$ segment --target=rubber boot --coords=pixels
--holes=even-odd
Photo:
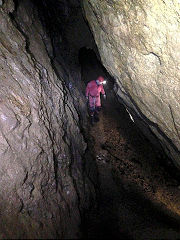
[[[99,115],[96,111],[94,115],[94,119],[97,123],[99,120],[99,116],[97,115]]]

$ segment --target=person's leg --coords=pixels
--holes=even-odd
[[[90,107],[90,114],[91,124],[94,124],[95,110],[95,108],[94,107]]]
[[[96,121],[99,121],[99,116],[98,116],[101,109],[101,105],[100,96],[96,99],[95,113],[95,117]]]
[[[99,112],[97,107],[95,108],[94,117],[95,121],[99,121]]]
[[[96,109],[96,113],[97,111],[98,115],[101,110],[101,106],[97,106]]]
[[[94,122],[95,108],[95,98],[91,97],[89,99],[89,109],[90,113],[91,123],[93,126]]]

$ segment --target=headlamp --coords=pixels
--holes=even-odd
[[[107,83],[107,81],[105,79],[102,83],[103,85]]]

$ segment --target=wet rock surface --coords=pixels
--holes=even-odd
[[[179,80],[179,47],[177,43],[179,34],[179,5],[178,1],[164,1],[160,0],[156,2],[148,1],[111,1],[107,0],[99,1],[89,0],[91,1],[83,1],[86,17],[91,28],[101,56],[102,63],[108,71],[115,79],[117,83],[116,91],[132,115],[136,115],[139,117],[138,124],[145,123],[147,128],[151,131],[143,130],[150,140],[153,132],[159,140],[159,144],[174,161],[177,166],[180,166],[180,155],[179,151],[180,143],[179,133],[180,129],[179,122],[180,122],[179,115],[180,103],[179,94],[180,87]]]

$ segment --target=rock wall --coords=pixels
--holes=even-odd
[[[66,86],[64,76],[57,75],[52,66],[49,56],[53,54],[51,42],[41,25],[36,8],[29,0],[22,0],[19,5],[15,6],[13,0],[0,1],[0,124],[0,214],[0,238],[37,238],[75,238],[80,236],[81,210],[89,205],[88,195],[89,185],[93,189],[82,170],[87,145],[84,139],[79,123],[79,114],[74,106],[70,91]]]
[[[111,75],[115,78],[117,85],[116,89],[117,93],[124,102],[129,112],[137,117],[147,125],[148,130],[157,136],[161,145],[169,156],[173,159],[175,164],[180,168],[180,116],[179,112],[180,106],[180,48],[179,41],[180,31],[179,14],[180,6],[179,1],[175,0],[141,1],[95,0],[84,0],[83,3],[87,19],[94,35],[95,40],[100,52],[102,62]]]

